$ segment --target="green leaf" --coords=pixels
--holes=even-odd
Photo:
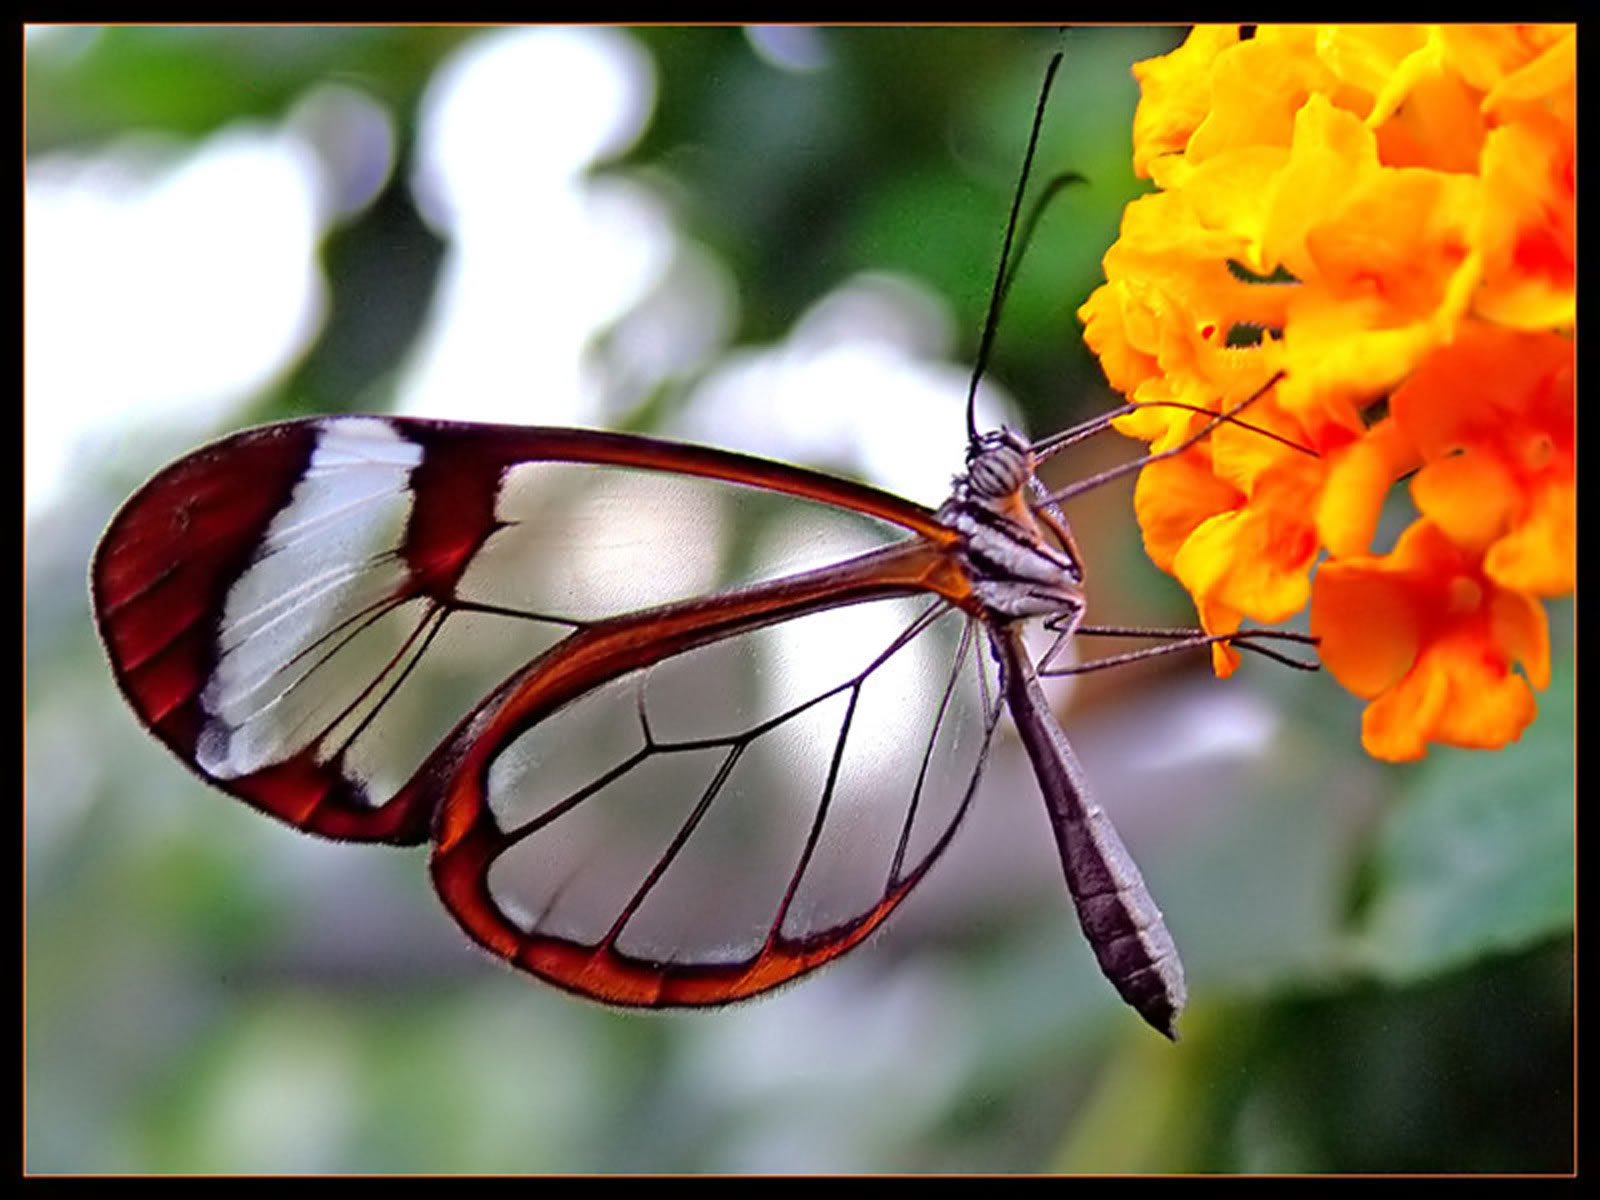
[[[1352,950],[1356,963],[1387,980],[1408,982],[1490,954],[1526,947],[1572,926],[1574,897],[1574,683],[1571,657],[1558,660],[1550,688],[1541,696],[1541,714],[1520,741],[1497,752],[1436,750],[1418,771],[1415,786],[1390,812],[1377,840],[1371,867],[1372,890]]]

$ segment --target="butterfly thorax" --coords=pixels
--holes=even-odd
[[[1080,612],[1083,607],[1083,572],[1073,551],[1063,518],[1053,511],[1036,513],[1029,503],[1029,493],[1039,491],[1034,475],[1034,461],[1027,443],[1008,429],[983,436],[973,450],[967,473],[956,480],[951,498],[938,510],[941,521],[961,535],[963,559],[977,599],[993,617],[1002,620],[1039,616],[1049,617]],[[1044,529],[1061,530],[1061,546],[1052,545]]]

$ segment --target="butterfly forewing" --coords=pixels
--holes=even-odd
[[[329,418],[251,430],[193,454],[151,480],[119,513],[97,553],[94,574],[97,616],[123,690],[146,723],[203,776],[290,822],[337,836],[418,841],[431,815],[402,789],[433,747],[511,668],[540,654],[582,624],[781,573],[795,557],[760,552],[766,529],[808,528],[814,557],[881,544],[905,532],[882,519],[761,491],[763,469],[801,490],[818,487],[809,473],[710,452],[689,453],[688,474],[666,444],[609,435],[369,418]],[[749,483],[736,476],[738,464],[754,464]]]

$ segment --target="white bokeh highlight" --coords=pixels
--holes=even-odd
[[[970,370],[948,359],[953,337],[952,319],[942,299],[919,285],[896,275],[866,274],[847,282],[804,313],[781,345],[736,352],[708,377],[671,431],[675,434],[769,457],[794,459],[844,472],[932,507],[948,497],[953,476],[964,468],[966,441],[965,399]],[[979,389],[977,419],[980,431],[1017,421],[1011,401],[991,384]]]
[[[325,221],[316,155],[298,134],[240,122],[221,130],[189,151],[148,137],[130,137],[93,156],[58,154],[30,162],[25,191],[24,347],[26,503],[30,512],[52,501],[66,478],[74,455],[112,440],[117,431],[157,420],[207,430],[220,415],[261,388],[311,341],[323,318],[327,294],[314,255]]]
[[[593,166],[624,151],[646,127],[654,102],[654,67],[645,50],[622,30],[557,28],[489,32],[467,42],[439,68],[423,97],[411,185],[419,210],[449,244],[425,327],[396,378],[397,409],[417,415],[523,423],[606,425],[669,380],[692,379],[722,357],[738,312],[737,284],[717,257],[680,233],[650,174],[592,176]],[[340,83],[311,88],[276,127],[242,120],[193,145],[135,134],[97,151],[30,158],[26,191],[25,353],[27,500],[30,514],[56,497],[75,457],[102,454],[154,425],[164,446],[202,437],[291,366],[320,332],[328,301],[317,253],[331,224],[359,212],[387,182],[396,158],[392,117],[371,97]],[[667,433],[840,470],[935,505],[963,462],[966,368],[950,361],[951,324],[938,299],[908,280],[866,275],[819,300],[780,345],[734,351],[692,392]],[[980,426],[993,427],[1010,409],[986,388],[980,397]],[[593,353],[596,337],[609,329],[605,355]]]
[[[499,33],[472,40],[438,70],[423,99],[412,191],[423,215],[449,243],[434,305],[399,386],[398,411],[410,414],[526,424],[593,425],[603,418],[604,390],[599,373],[585,363],[583,349],[598,331],[620,318],[661,279],[671,262],[673,234],[664,210],[648,192],[623,180],[586,178],[595,162],[624,150],[642,132],[654,102],[653,66],[638,44],[617,30],[538,29]]]

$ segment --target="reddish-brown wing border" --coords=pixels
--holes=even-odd
[[[891,883],[875,905],[847,922],[796,940],[781,934],[781,911],[759,953],[735,963],[653,962],[620,952],[609,937],[593,945],[519,928],[495,901],[487,881],[492,863],[520,835],[500,829],[487,798],[489,770],[496,757],[520,734],[568,702],[620,676],[697,647],[810,612],[897,595],[928,593],[965,608],[973,602],[969,580],[947,549],[916,538],[833,566],[724,594],[594,624],[568,637],[508,680],[455,731],[414,779],[416,786],[439,798],[423,802],[439,813],[431,870],[440,899],[474,940],[502,958],[561,987],[611,1004],[648,1007],[713,1005],[753,996],[823,965],[865,939],[905,897],[946,847],[974,795],[999,711],[998,697],[985,717],[984,744],[956,817],[916,867]],[[804,857],[789,885],[791,895],[804,869]]]
[[[301,829],[331,838],[413,844],[427,839],[434,814],[430,789],[408,785],[383,805],[374,805],[337,756],[322,759],[308,750],[235,779],[215,779],[196,765],[197,744],[207,720],[201,695],[217,664],[219,627],[229,590],[256,558],[273,518],[290,504],[324,432],[339,422],[378,421],[421,452],[408,480],[414,503],[400,550],[406,572],[392,600],[426,599],[446,613],[459,605],[454,591],[473,558],[499,526],[495,506],[506,471],[520,464],[544,461],[631,467],[718,479],[830,504],[901,525],[925,547],[947,549],[955,538],[925,507],[872,488],[802,468],[736,453],[620,433],[380,417],[336,417],[290,421],[233,434],[192,453],[159,472],[122,506],[103,535],[90,568],[94,613],[119,687],[142,723],[202,778],[270,815]]]

